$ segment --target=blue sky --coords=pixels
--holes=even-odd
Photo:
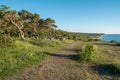
[[[78,32],[95,33],[103,33],[120,34],[120,0],[0,0],[0,4],[2,4],[7,5],[11,7],[11,9],[16,9],[14,10],[21,11],[19,10],[25,9],[31,11],[31,12],[40,14],[40,17],[45,19],[49,17],[54,19],[55,20],[57,25],[58,25],[60,29],[73,32]]]

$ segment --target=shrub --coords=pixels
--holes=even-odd
[[[117,41],[113,40],[109,41],[112,43],[117,43]]]
[[[84,50],[82,50],[81,56],[81,60],[84,61],[92,61],[94,57],[93,54],[94,56],[95,49],[94,45],[90,44],[88,44],[86,45]]]
[[[119,42],[115,44],[117,45],[115,46],[120,46],[120,42]]]
[[[90,42],[91,41],[100,41],[100,39],[93,39],[91,38],[87,40]]]
[[[94,39],[88,39],[88,41],[94,41]]]

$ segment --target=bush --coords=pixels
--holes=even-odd
[[[113,40],[109,41],[112,43],[117,43],[117,41]]]
[[[88,44],[86,45],[84,50],[82,50],[81,56],[81,60],[84,61],[92,61],[94,57],[93,54],[94,56],[95,49],[94,45],[90,44]]]
[[[88,39],[89,43],[91,41],[94,41],[94,39]]]
[[[90,42],[91,41],[100,41],[100,39],[93,39],[91,38],[87,40]]]
[[[116,46],[120,46],[120,42],[116,44]]]

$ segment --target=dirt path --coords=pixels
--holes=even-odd
[[[104,77],[105,78],[103,78],[96,73],[92,71],[90,67],[92,66],[89,64],[84,64],[78,63],[78,62],[71,59],[70,57],[73,55],[78,54],[76,53],[76,49],[75,46],[79,43],[77,42],[73,42],[71,45],[66,47],[62,50],[57,53],[48,53],[49,57],[46,59],[41,63],[40,64],[29,69],[27,69],[20,75],[16,76],[10,79],[13,80],[110,80]]]

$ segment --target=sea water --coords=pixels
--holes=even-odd
[[[104,41],[109,41],[114,40],[120,42],[120,34],[105,34],[107,35],[103,35],[100,39]]]

